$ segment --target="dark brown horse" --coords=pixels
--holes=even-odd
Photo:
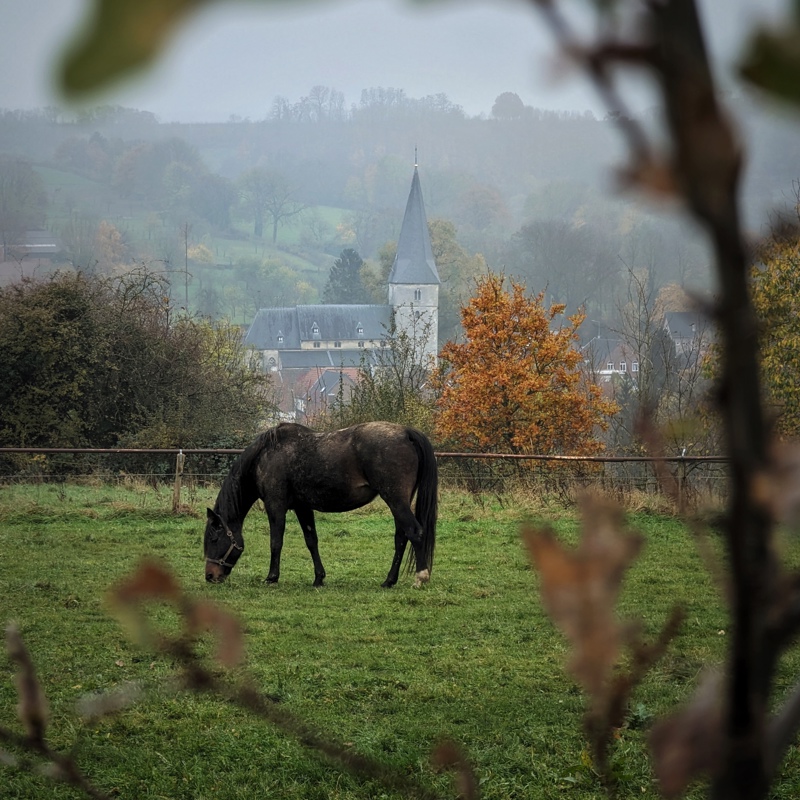
[[[300,424],[281,424],[258,436],[235,461],[221,488],[213,510],[208,509],[204,541],[206,581],[221,582],[228,576],[245,548],[242,533],[243,519],[259,497],[263,502],[269,519],[271,555],[267,583],[278,582],[287,510],[295,511],[314,565],[314,586],[322,586],[326,575],[319,553],[314,511],[343,512],[364,506],[380,495],[389,508],[395,521],[395,553],[383,587],[395,585],[408,541],[414,551],[417,587],[430,579],[436,539],[438,470],[430,441],[416,429],[385,422],[368,422],[329,433],[318,433]],[[410,505],[416,493],[416,504],[413,513]]]

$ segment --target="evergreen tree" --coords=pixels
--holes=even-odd
[[[323,302],[327,304],[368,304],[372,302],[370,294],[364,284],[361,273],[365,262],[357,252],[351,248],[344,249],[331,268],[329,278],[323,293]]]

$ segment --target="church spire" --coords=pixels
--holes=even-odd
[[[415,163],[411,187],[401,228],[394,262],[389,276],[388,297],[397,330],[406,334],[413,345],[420,364],[436,363],[438,351],[438,296],[440,281],[432,249],[419,178],[415,146]]]
[[[389,279],[390,284],[440,285],[440,281],[431,246],[430,237],[419,178],[416,147],[415,148],[415,161],[413,178],[398,241],[397,250]]]

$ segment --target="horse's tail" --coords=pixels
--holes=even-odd
[[[422,529],[422,544],[429,571],[432,571],[436,540],[436,531],[438,508],[438,468],[433,448],[428,438],[418,430],[411,428],[407,428],[408,435],[415,446],[419,457],[419,462],[416,483],[416,493],[415,516]],[[407,565],[410,571],[411,561]]]

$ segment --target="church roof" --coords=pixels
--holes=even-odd
[[[306,341],[318,338],[325,340],[336,340],[362,338],[366,340],[379,340],[385,337],[390,320],[390,308],[385,305],[305,305],[297,307],[301,339]],[[315,324],[319,330],[319,334],[315,336],[314,329]],[[358,335],[357,331],[359,327],[363,328],[363,334]]]
[[[379,341],[385,337],[390,324],[390,307],[383,305],[339,305],[303,305],[295,307],[263,308],[258,311],[245,337],[244,344],[259,350],[285,350],[299,349],[304,341],[333,341],[350,340]]]
[[[417,166],[415,165],[410,192],[400,232],[395,259],[389,277],[389,284],[439,284],[440,280],[432,250]]]

